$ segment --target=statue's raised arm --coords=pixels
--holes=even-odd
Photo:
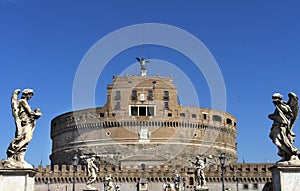
[[[278,154],[282,159],[276,163],[279,165],[300,165],[299,155],[300,153],[297,148],[293,145],[295,137],[295,135],[292,131],[295,122],[298,115],[298,99],[297,95],[293,93],[289,93],[289,99],[287,103],[282,100],[282,95],[278,93],[274,93],[272,97],[273,104],[275,105],[275,109],[274,113],[268,116],[273,122],[273,123],[269,137],[271,138],[273,142],[278,148]]]

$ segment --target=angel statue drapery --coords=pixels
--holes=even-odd
[[[207,187],[204,173],[204,169],[206,164],[206,158],[202,159],[201,160],[200,156],[196,156],[196,160],[195,162],[191,161],[193,162],[191,163],[195,165],[195,169],[194,174],[196,182],[197,180],[197,184],[196,188],[203,188]]]
[[[87,172],[88,180],[86,184],[88,189],[91,190],[96,190],[96,189],[93,185],[97,178],[97,174],[99,170],[99,169],[95,163],[95,162],[97,155],[82,155],[84,156],[80,156],[80,158],[85,160],[86,165],[87,169]]]
[[[20,89],[16,89],[13,93],[11,99],[11,104],[12,112],[15,122],[16,129],[15,134],[15,138],[11,142],[7,150],[7,159],[4,163],[5,166],[9,168],[33,168],[32,165],[28,164],[24,159],[28,146],[32,139],[34,128],[35,130],[36,121],[42,114],[39,108],[32,110],[29,104],[28,105],[28,100],[31,99],[35,92],[31,89],[25,89],[22,91],[22,95],[20,100],[18,100],[18,96],[21,91]]]
[[[298,115],[298,99],[297,95],[292,92],[288,94],[289,98],[288,102],[284,102],[282,99],[282,95],[278,93],[273,94],[272,98],[275,109],[274,113],[268,116],[273,122],[273,123],[269,137],[271,138],[273,142],[278,148],[278,154],[282,159],[276,163],[282,165],[300,165],[299,156],[300,152],[293,144],[295,139],[295,135],[292,130],[295,122]]]

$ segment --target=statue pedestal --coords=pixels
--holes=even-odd
[[[19,190],[30,191],[34,191],[34,177],[37,172],[36,170],[32,169],[0,169],[0,191],[14,191]]]
[[[299,190],[300,174],[300,166],[276,166],[275,164],[275,166],[271,168],[273,180],[273,190],[276,191],[285,191],[289,190],[294,191]]]

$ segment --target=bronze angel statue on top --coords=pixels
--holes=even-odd
[[[268,116],[273,122],[273,123],[269,137],[271,138],[273,142],[278,148],[278,155],[283,158],[276,164],[285,165],[300,165],[300,161],[299,158],[300,152],[293,144],[295,139],[295,135],[292,130],[295,122],[298,115],[298,99],[297,95],[292,92],[288,94],[289,98],[288,102],[284,102],[282,99],[282,95],[278,93],[273,94],[272,98],[275,109],[274,113]]]

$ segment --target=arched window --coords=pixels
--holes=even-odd
[[[193,177],[189,177],[189,185],[194,185],[194,178]]]
[[[226,124],[231,125],[232,125],[232,120],[229,118],[226,119]]]
[[[221,116],[217,115],[213,115],[212,117],[213,121],[220,122],[222,122],[222,120]]]
[[[137,91],[136,90],[132,90],[131,99],[133,100],[137,100]]]
[[[163,101],[164,100],[169,100],[169,92],[168,91],[164,91]]]
[[[121,100],[121,95],[120,91],[116,91],[115,101],[116,100]]]

